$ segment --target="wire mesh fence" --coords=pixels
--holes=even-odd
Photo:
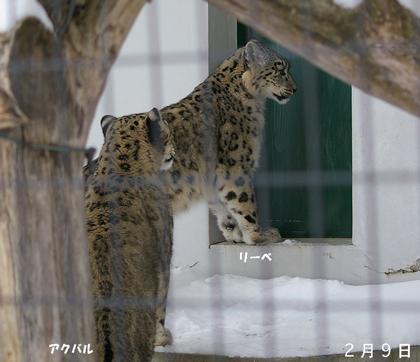
[[[225,357],[274,359],[321,356],[326,361],[341,358],[383,360],[418,360],[420,310],[418,272],[420,268],[420,192],[420,124],[417,118],[323,74],[294,54],[288,53],[290,72],[297,81],[299,95],[280,107],[269,101],[266,106],[265,131],[260,163],[254,179],[261,225],[277,227],[282,234],[282,240],[276,244],[254,245],[225,242],[205,202],[192,205],[190,211],[175,215],[174,238],[170,285],[165,325],[173,333],[173,346],[156,347],[155,361],[174,360],[184,354],[209,355],[208,360],[217,360]],[[119,116],[150,111],[154,107],[161,109],[187,96],[222,61],[252,36],[278,52],[287,51],[200,1],[178,0],[156,0],[144,8],[125,43],[109,77],[95,116],[86,146],[100,150],[104,141],[100,120],[104,114]],[[2,293],[0,308],[13,305],[46,308],[58,304],[63,308],[83,306],[76,297],[61,301],[49,296],[38,298],[26,297],[24,291],[20,301]],[[105,308],[117,307],[124,314],[124,308],[140,309],[147,300],[133,296],[127,299],[111,298]],[[46,341],[46,351],[64,354],[63,345],[56,346],[54,341]],[[90,355],[82,341],[81,346],[71,345],[72,354]],[[414,1],[404,3],[418,12]]]

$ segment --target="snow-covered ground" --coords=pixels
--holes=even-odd
[[[380,285],[360,286],[350,286],[334,280],[316,280],[300,278],[281,277],[267,280],[260,280],[231,275],[218,275],[205,279],[198,277],[193,268],[180,267],[172,271],[166,322],[174,337],[174,346],[155,348],[160,352],[214,354],[230,356],[267,358],[276,357],[309,356],[328,354],[344,354],[352,348],[349,354],[358,351],[368,350],[371,343],[375,350],[399,348],[400,344],[413,346],[420,344],[420,281]],[[403,345],[400,350],[404,353],[408,347]]]

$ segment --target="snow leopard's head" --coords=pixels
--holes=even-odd
[[[292,95],[297,91],[297,86],[293,78],[289,72],[290,68],[290,63],[284,58],[276,52],[260,43],[258,40],[250,40],[243,49],[243,55],[248,69],[243,75],[244,83],[250,93],[254,95],[259,95],[267,98],[271,98],[281,104],[287,103]]]
[[[102,128],[105,139],[98,161],[100,170],[105,168],[105,173],[111,170],[117,173],[126,174],[141,173],[145,174],[158,172],[160,170],[168,170],[172,165],[174,157],[174,149],[168,124],[161,116],[158,110],[155,108],[149,112],[129,115],[118,118],[108,115],[103,117],[101,121]]]

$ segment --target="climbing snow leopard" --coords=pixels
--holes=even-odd
[[[265,98],[270,98],[284,105],[297,90],[296,84],[289,72],[290,65],[288,61],[256,40],[252,40],[225,60],[206,80],[195,88],[192,93],[177,103],[162,109],[161,114],[170,126],[176,154],[171,171],[170,193],[174,214],[187,209],[192,202],[205,198],[217,218],[219,227],[222,231],[226,240],[251,244],[276,241],[280,239],[280,233],[275,229],[261,230],[258,222],[254,188],[252,178],[258,164],[264,117]]]
[[[104,117],[101,123],[105,137],[105,141],[97,160],[95,173],[87,178],[86,191],[86,204],[89,256],[91,268],[93,291],[95,299],[95,317],[97,332],[97,353],[100,361],[131,361],[146,362],[152,359],[154,345],[163,345],[172,343],[170,332],[163,327],[169,278],[169,271],[172,248],[172,214],[170,202],[166,191],[167,177],[163,171],[172,165],[174,152],[167,123],[162,120],[156,108],[148,113],[126,116],[118,119],[110,116]],[[84,175],[89,175],[87,167]]]

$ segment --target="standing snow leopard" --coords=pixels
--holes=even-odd
[[[195,88],[192,93],[177,103],[161,109],[162,116],[168,122],[173,139],[176,155],[171,171],[170,195],[175,214],[186,209],[195,201],[206,199],[211,209],[217,218],[218,225],[227,241],[244,242],[251,244],[279,241],[280,235],[277,229],[271,228],[263,232],[258,223],[255,195],[252,178],[258,165],[264,118],[265,99],[270,98],[284,105],[297,90],[296,84],[289,72],[290,65],[288,61],[256,40],[251,40],[244,47],[240,48],[229,57],[202,83]]]
[[[154,345],[164,345],[172,343],[171,334],[163,327],[169,281],[169,272],[172,249],[172,233],[173,225],[171,207],[167,192],[167,175],[161,170],[167,170],[172,164],[174,154],[167,123],[162,120],[156,108],[148,113],[138,114],[117,118],[109,116],[104,117],[101,123],[105,137],[105,141],[96,164],[96,172],[89,176],[89,169],[85,167],[86,185],[86,208],[89,255],[95,304],[95,318],[97,334],[97,349],[98,361],[120,362],[127,361],[147,362],[152,360]]]

